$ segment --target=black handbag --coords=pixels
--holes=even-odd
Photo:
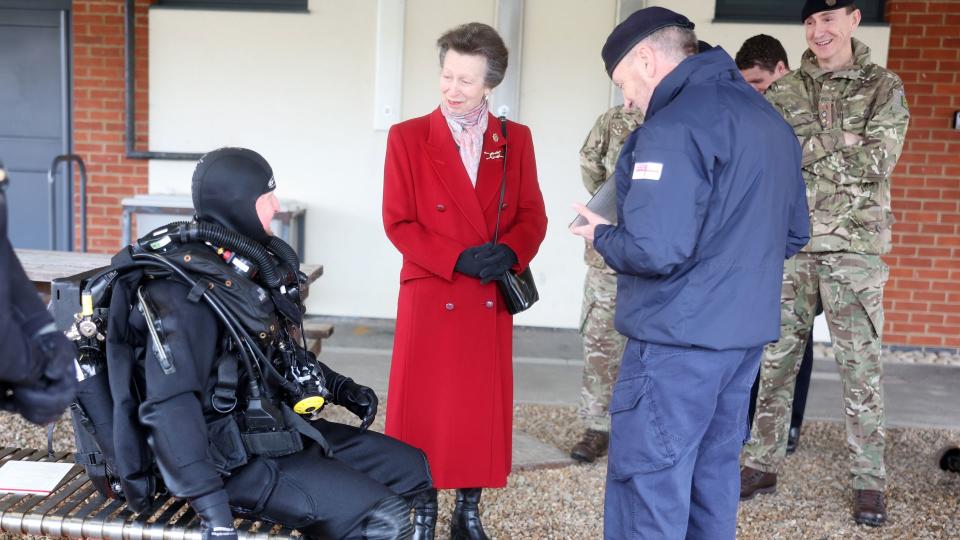
[[[497,285],[505,301],[508,312],[513,315],[528,309],[540,299],[529,264],[523,271],[517,274],[509,270],[502,276],[497,279]],[[497,219],[493,243],[497,244],[499,235],[500,216],[502,212],[507,174],[506,164],[507,148],[505,144],[503,152],[503,172],[500,191]],[[501,116],[500,121],[502,135],[506,142],[506,122],[505,117]]]

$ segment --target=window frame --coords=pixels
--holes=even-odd
[[[781,0],[777,3],[773,0],[715,0],[715,14],[713,22],[726,23],[799,23],[800,4],[793,0]],[[885,18],[886,0],[857,0],[857,5],[863,14],[862,25],[887,25]]]
[[[249,11],[295,13],[308,13],[309,0],[156,0],[150,8],[207,10],[222,11]]]

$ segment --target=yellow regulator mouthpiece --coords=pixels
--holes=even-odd
[[[93,299],[92,294],[86,293],[82,295],[81,301],[82,309],[81,315],[85,317],[93,315]]]
[[[318,411],[322,408],[325,402],[324,398],[320,396],[311,396],[298,401],[293,408],[296,413],[301,415],[308,414]]]

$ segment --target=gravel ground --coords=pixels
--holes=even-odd
[[[960,538],[960,475],[943,472],[935,466],[933,456],[943,446],[960,441],[960,432],[931,429],[889,429],[887,446],[889,524],[877,530],[855,525],[849,516],[850,492],[847,482],[847,459],[841,423],[805,422],[800,450],[788,459],[778,495],[759,496],[739,509],[739,539],[860,539],[887,538],[935,539]],[[508,489],[486,491],[481,505],[488,534],[497,539],[560,539],[601,538],[602,529],[602,503],[606,462],[511,474]],[[515,427],[547,443],[565,449],[577,441],[581,430],[573,407],[522,405],[515,408]],[[0,445],[41,448],[46,444],[45,431],[4,413],[0,415]],[[449,491],[441,493],[441,514],[438,538],[445,538],[454,495]],[[60,420],[55,437],[57,450],[73,447],[70,422]],[[355,422],[350,415],[337,407],[324,414],[332,420]],[[382,415],[372,429],[383,430]]]
[[[960,351],[951,349],[937,350],[892,350],[885,347],[882,352],[882,359],[886,363],[932,364],[954,366],[960,366]],[[814,358],[834,359],[833,347],[828,343],[814,343]]]

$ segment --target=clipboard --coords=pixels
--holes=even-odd
[[[609,176],[589,201],[587,202],[586,207],[607,220],[612,223],[616,223],[617,219],[617,196],[615,174]],[[585,226],[588,222],[583,216],[578,214],[570,224],[569,227]]]

